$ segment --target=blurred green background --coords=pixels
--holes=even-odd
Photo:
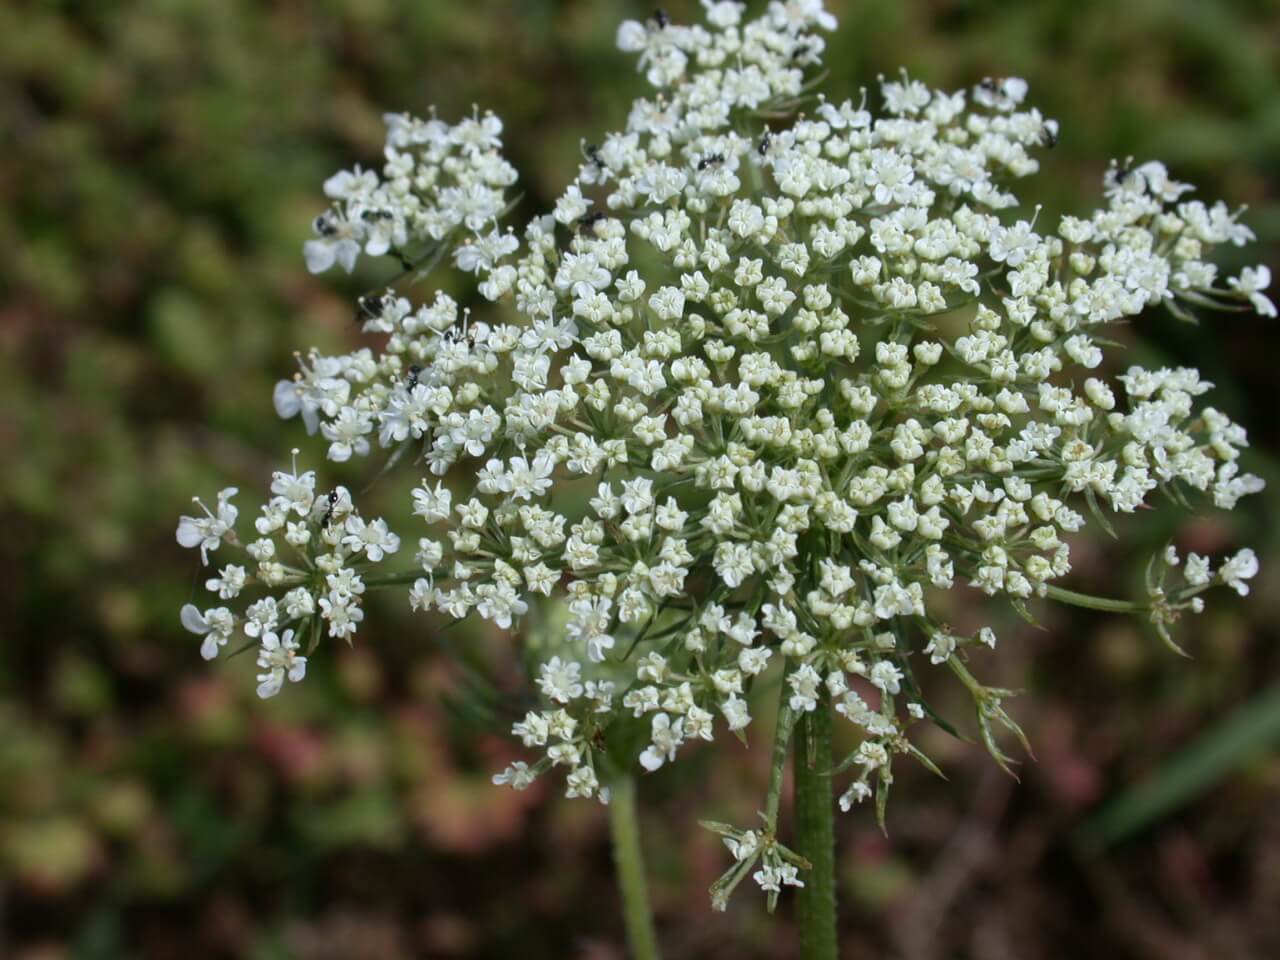
[[[293,370],[293,349],[351,343],[350,299],[386,276],[383,265],[364,265],[353,279],[308,277],[300,253],[329,172],[378,159],[384,110],[499,111],[532,213],[552,201],[578,158],[580,140],[620,126],[641,81],[612,44],[617,21],[651,11],[620,0],[84,0],[0,2],[0,638],[0,956],[8,958],[201,958],[622,957],[602,812],[539,790],[520,795],[490,787],[487,776],[515,754],[503,731],[525,694],[510,643],[410,617],[401,596],[378,599],[354,648],[323,648],[304,683],[266,705],[256,700],[248,660],[204,664],[176,616],[202,575],[172,533],[192,494],[240,485],[248,512],[293,444],[318,466],[323,445],[271,415],[270,384]],[[866,809],[839,820],[845,955],[852,958],[1273,958],[1280,955],[1280,423],[1276,402],[1277,326],[1251,317],[1211,317],[1197,329],[1159,314],[1121,331],[1134,361],[1197,364],[1219,385],[1211,400],[1251,428],[1250,467],[1273,485],[1234,514],[1191,519],[1172,508],[1120,524],[1120,540],[1080,543],[1072,586],[1118,596],[1136,590],[1142,560],[1178,528],[1183,549],[1258,548],[1265,570],[1247,600],[1221,597],[1179,636],[1195,660],[1176,659],[1133,622],[1080,612],[1044,610],[1045,632],[1008,621],[999,654],[978,665],[979,675],[1028,691],[1014,706],[1038,753],[1015,784],[980,751],[936,734],[924,744],[950,774],[948,783],[901,764],[885,840]],[[1030,191],[1053,212],[1092,208],[1109,157],[1161,158],[1206,197],[1244,205],[1261,242],[1223,266],[1280,262],[1280,8],[1274,0],[1082,0],[1017,4],[983,0],[831,0],[842,26],[829,42],[830,92],[851,94],[902,64],[932,84],[966,87],[986,75],[1026,76],[1036,102],[1064,131]],[[660,934],[670,957],[792,957],[788,909],[772,920],[748,891],[723,915],[710,914],[704,890],[726,861],[696,817],[751,822],[763,795],[763,729],[750,749],[698,750],[640,784]],[[381,486],[374,494],[392,517],[405,511]],[[677,20],[695,16],[693,2],[668,2]]]

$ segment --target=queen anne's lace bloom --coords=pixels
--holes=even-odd
[[[238,598],[243,590],[265,593],[247,605],[243,617],[222,606],[201,611],[192,603],[181,609],[182,626],[203,638],[201,655],[211,660],[237,631],[258,647],[258,695],[266,699],[280,692],[286,678],[294,683],[304,678],[307,658],[299,652],[304,639],[311,651],[325,635],[350,641],[363,617],[362,600],[371,568],[399,549],[400,541],[381,518],[366,522],[356,510],[345,487],[318,494],[314,471],[298,472],[295,452],[292,472],[278,471],[272,476],[271,497],[253,526],[258,537],[243,547],[251,565],[230,565],[205,585],[222,599]],[[233,525],[239,512],[230,502],[234,488],[220,493],[218,512],[201,519],[182,517],[176,535],[181,545],[201,548],[202,557],[224,541],[238,546]]]
[[[880,80],[881,116],[858,100],[824,100],[809,84],[835,21],[818,0],[775,2],[749,22],[740,3],[704,1],[707,25],[624,22],[617,37],[657,91],[634,104],[625,127],[584,148],[582,166],[553,209],[516,235],[501,227],[515,173],[500,155],[502,124],[489,113],[451,124],[391,115],[382,173],[357,169],[334,176],[306,254],[309,268],[352,267],[359,252],[398,257],[408,278],[450,261],[495,308],[473,317],[445,292],[412,300],[399,283],[358,300],[356,317],[378,345],[331,358],[313,351],[274,395],[281,416],[300,416],[338,462],[384,450],[431,473],[411,494],[425,529],[408,582],[412,607],[512,627],[538,596],[562,596],[567,620],[536,680],[545,703],[513,728],[536,757],[494,777],[520,790],[559,765],[571,796],[608,798],[600,763],[616,731],[641,723],[645,742],[628,758],[656,771],[722,729],[746,736],[754,680],[774,662],[785,671],[784,718],[830,705],[861,734],[841,808],[886,791],[899,753],[927,762],[907,734],[926,714],[915,672],[945,666],[972,693],[984,742],[1003,765],[993,728],[1021,733],[1000,704],[1007,691],[983,687],[964,666],[968,649],[997,643],[991,627],[961,635],[934,613],[936,592],[971,587],[1027,613],[1028,600],[1070,596],[1053,584],[1071,570],[1068,535],[1149,504],[1157,492],[1202,493],[1227,510],[1263,483],[1241,467],[1245,430],[1199,399],[1210,387],[1193,369],[1131,367],[1118,378],[1106,373],[1107,326],[1161,305],[1183,318],[1194,308],[1245,304],[1274,317],[1265,266],[1219,283],[1211,248],[1253,238],[1227,207],[1194,200],[1160,163],[1113,165],[1099,210],[1054,224],[1019,201],[1014,183],[1037,172],[1036,153],[1056,143],[1059,125],[1024,105],[1028,85],[1015,78],[984,80],[970,91],[938,92],[907,76]],[[382,520],[363,521],[342,488],[318,495],[313,474],[276,473],[245,567],[227,566],[208,585],[224,601],[256,586],[268,592],[240,617],[223,607],[182,612],[209,657],[238,629],[258,643],[263,697],[304,674],[301,642],[355,633],[368,570],[400,546]],[[1246,594],[1258,564],[1250,550],[1218,564],[1167,550],[1153,562],[1142,612],[1162,635],[1216,583]],[[766,892],[801,883],[798,860],[768,826],[762,833],[717,825],[737,863],[712,893],[718,906],[748,870]],[[177,539],[203,554],[234,541],[235,511],[225,490],[215,511],[181,519]]]

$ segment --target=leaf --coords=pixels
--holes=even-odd
[[[1092,488],[1086,488],[1085,493],[1086,502],[1093,516],[1104,530],[1108,534],[1114,539],[1119,539],[1117,534],[1113,526],[1107,517],[1103,513]]]
[[[973,738],[959,731],[952,723],[942,716],[927,702],[919,699],[919,702],[931,720],[945,732],[961,742],[968,744],[974,743]]]
[[[857,761],[857,750],[851,752],[839,763],[832,768],[831,773],[834,776],[843,773],[852,767]]]
[[[962,733],[949,721],[941,715],[925,700],[912,672],[907,668],[905,658],[899,655],[892,658],[895,664],[903,672],[903,683],[912,699],[920,704],[926,713],[942,730],[963,743],[973,744],[973,739]]]
[[[945,774],[936,764],[936,763],[913,744],[907,743],[907,752],[924,766],[928,770],[944,780],[948,780]]]
[[[700,819],[698,822],[700,826],[719,835],[726,837],[736,838],[742,831],[729,824],[717,821]]]
[[[988,713],[979,705],[976,709],[980,731],[981,739],[988,752],[1002,770],[1016,781],[1020,782],[1020,779],[1011,766],[1017,762],[1005,754],[996,741],[992,731]]]
[[[1163,557],[1168,545],[1167,543],[1165,549],[1154,553],[1149,558],[1144,571],[1144,581],[1148,594],[1153,593],[1156,586],[1155,571],[1157,559],[1163,561]]]
[[[886,816],[888,796],[891,780],[888,776],[888,766],[881,769],[876,788],[876,814],[877,822],[882,832],[887,836]]]
[[[1021,618],[1030,625],[1037,629],[1044,630],[1048,629],[1039,623],[1026,604],[1025,601],[1019,598],[1010,598],[1010,605]]]
[[[1190,654],[1174,641],[1170,633],[1166,624],[1159,622],[1153,621],[1152,624],[1155,631],[1165,646],[1174,653],[1188,659],[1193,659]]]
[[[310,628],[311,638],[306,649],[306,654],[309,658],[318,647],[322,639],[321,618],[318,611],[312,615],[307,624]]]

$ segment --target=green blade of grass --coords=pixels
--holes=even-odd
[[[1095,854],[1129,837],[1198,795],[1235,770],[1248,763],[1280,740],[1280,687],[1275,687],[1258,696],[1169,760],[1153,776],[1116,796],[1076,831],[1075,840],[1085,854]]]

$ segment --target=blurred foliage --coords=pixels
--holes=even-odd
[[[488,786],[488,774],[512,754],[502,730],[522,706],[522,669],[502,639],[409,619],[401,597],[378,603],[355,649],[323,649],[306,683],[267,705],[254,701],[248,660],[203,664],[175,616],[201,577],[172,534],[187,497],[233,483],[256,493],[292,444],[318,464],[322,447],[270,416],[270,383],[292,370],[291,350],[350,339],[350,298],[381,280],[376,264],[337,286],[305,275],[299,251],[327,174],[356,160],[376,161],[383,110],[499,111],[532,213],[552,201],[587,140],[620,125],[641,82],[612,44],[617,21],[649,10],[620,0],[273,0],[7,0],[0,16],[0,464],[0,956],[19,958],[395,958],[424,956],[621,957],[620,933],[601,812],[535,791],[520,796]],[[947,766],[949,783],[903,769],[886,841],[862,812],[840,820],[846,956],[1251,958],[1280,956],[1280,765],[1272,738],[1154,811],[1105,855],[1082,861],[1067,838],[1088,813],[1139,783],[1177,781],[1179,753],[1266,689],[1280,668],[1280,473],[1275,381],[1276,327],[1251,318],[1213,318],[1197,329],[1154,315],[1126,331],[1135,360],[1198,364],[1219,386],[1213,400],[1253,429],[1252,468],[1272,479],[1272,490],[1231,521],[1215,515],[1191,523],[1179,543],[1204,552],[1252,542],[1268,563],[1248,602],[1218,603],[1183,636],[1196,661],[1178,662],[1134,624],[1096,615],[1045,612],[1046,632],[1008,624],[1000,653],[978,668],[1029,693],[1016,708],[1038,752],[1019,786],[992,769],[984,754],[939,734],[924,748]],[[1110,156],[1160,157],[1205,195],[1245,205],[1262,242],[1235,264],[1280,261],[1280,11],[1273,0],[1083,0],[1014,4],[992,0],[832,0],[842,28],[830,41],[831,90],[850,92],[903,65],[932,84],[964,87],[987,75],[1025,75],[1043,111],[1062,120],[1063,136],[1033,188],[1049,214],[1092,206]],[[661,932],[670,957],[788,957],[789,929],[746,895],[723,917],[707,912],[704,890],[724,860],[695,817],[749,821],[762,793],[764,729],[746,754],[700,752],[642,784],[646,837]],[[1116,595],[1135,590],[1141,562],[1184,522],[1168,511],[1121,524],[1119,541],[1080,544],[1075,586]],[[953,622],[962,626],[974,596],[955,594]],[[688,20],[695,4],[672,1],[671,14]]]

